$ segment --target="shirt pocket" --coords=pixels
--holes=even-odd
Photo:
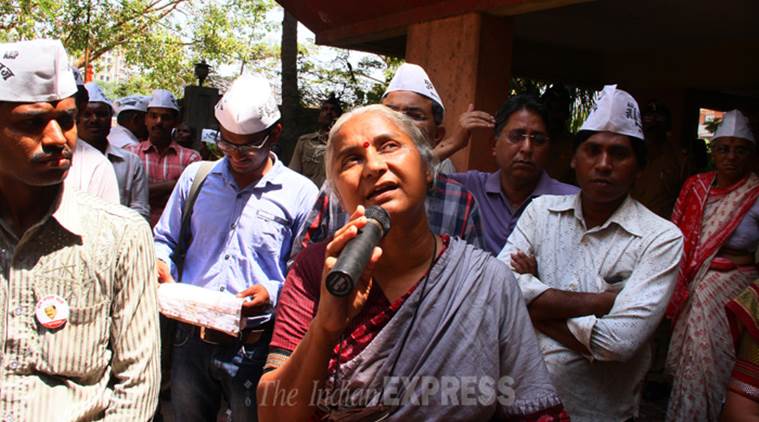
[[[97,381],[107,367],[110,356],[108,349],[110,325],[109,306],[107,302],[103,301],[89,306],[70,307],[69,316],[65,324],[59,329],[50,330],[37,323],[37,328],[40,340],[40,370],[50,374],[86,380],[92,375],[96,378],[92,382]]]
[[[628,256],[624,256],[617,260],[608,268],[602,269],[598,278],[600,286],[599,286],[603,291],[620,292],[625,286],[627,281],[633,273],[634,265],[634,260]]]
[[[257,209],[255,216],[255,236],[251,243],[254,255],[277,253],[281,250],[285,241],[291,237],[290,230],[290,224],[287,219],[264,209]]]

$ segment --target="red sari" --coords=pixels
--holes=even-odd
[[[673,320],[673,332],[667,359],[667,367],[674,377],[667,415],[668,420],[708,421],[718,419],[726,386],[734,363],[734,351],[727,319],[724,310],[725,304],[759,276],[755,265],[738,266],[726,259],[715,256],[728,240],[759,196],[759,177],[752,174],[727,189],[712,187],[716,174],[712,172],[697,175],[688,179],[682,189],[673,213],[673,221],[684,234],[684,252],[675,289],[667,311],[667,316]]]
[[[684,251],[675,290],[670,301],[667,311],[667,317],[675,321],[689,296],[688,286],[699,271],[705,265],[711,265],[711,261],[722,245],[726,242],[759,197],[759,179],[754,173],[728,188],[712,187],[717,172],[707,172],[692,176],[684,183],[675,205],[672,216],[672,222],[678,226],[684,235]],[[707,200],[711,197],[724,198],[733,193],[721,216],[707,225],[703,222]]]

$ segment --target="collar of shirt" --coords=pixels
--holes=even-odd
[[[535,189],[529,196],[533,198],[545,194],[551,194],[551,186],[552,180],[545,170],[543,170]],[[497,170],[488,176],[485,183],[485,189],[487,193],[493,193],[498,194],[502,193],[501,184],[501,170]]]
[[[148,153],[153,152],[160,155],[158,148],[153,145],[149,138],[139,144],[138,149],[144,153]],[[166,156],[171,150],[176,155],[178,155],[180,146],[176,142],[172,140],[168,146],[166,150]]]
[[[141,141],[129,130],[124,127],[120,126],[112,126],[109,134],[109,138],[111,135],[116,136],[124,136],[132,140],[136,143],[140,143]]]
[[[602,231],[609,227],[612,223],[616,224],[632,235],[642,237],[643,233],[636,210],[637,204],[629,194],[623,202],[607,220],[601,226],[593,228],[588,231]],[[585,227],[585,223],[582,211],[581,198],[581,192],[574,195],[567,195],[555,204],[548,207],[549,211],[558,213],[572,211],[576,219]]]
[[[275,184],[274,180],[283,171],[284,166],[275,153],[270,152],[269,157],[272,161],[272,167],[266,174],[253,185],[252,184],[241,190],[252,189],[260,189],[265,187],[269,184]],[[237,184],[233,175],[229,167],[229,163],[228,159],[225,155],[211,170],[211,174],[219,174],[223,177],[225,184],[233,186],[238,190]]]
[[[542,171],[540,178],[534,190],[518,209],[513,209],[511,202],[502,191],[501,186],[501,176],[502,172],[500,169],[488,175],[485,184],[485,190],[487,194],[501,195],[508,210],[513,215],[517,215],[530,203],[532,199],[545,194],[553,194],[551,188],[552,180],[545,170]]]
[[[105,155],[109,158],[109,161],[113,162],[114,160],[121,161],[125,161],[125,155],[126,151],[118,147],[114,147],[111,145],[109,143],[105,151]]]
[[[62,191],[59,195],[59,197],[53,212],[52,213],[52,217],[65,229],[75,235],[82,236],[83,232],[80,218],[78,217],[77,206],[77,202],[74,196],[74,189],[65,189],[65,184],[62,184]]]
[[[65,183],[60,183],[60,190],[56,199],[52,206],[45,216],[32,226],[28,231],[40,226],[51,217],[57,221],[64,229],[77,236],[81,237],[83,232],[80,219],[78,216],[76,199],[74,198],[75,190],[70,188],[66,190]],[[9,229],[6,221],[0,217],[0,224],[7,233],[15,237],[17,234]]]

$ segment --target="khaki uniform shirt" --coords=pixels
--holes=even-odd
[[[155,262],[151,233],[144,219],[135,212],[121,206],[108,204],[88,194],[65,189],[52,212],[19,238],[0,218],[0,302],[3,316],[0,320],[0,421],[145,421],[151,418],[156,408],[159,382],[159,338],[154,266]],[[35,315],[35,308],[41,299],[54,294],[65,300],[70,310],[65,325],[56,329],[44,328]]]
[[[302,135],[298,140],[293,154],[289,164],[289,168],[298,172],[310,179],[317,187],[321,186],[325,179],[324,154],[325,154],[328,134],[327,132],[315,132],[310,134]]]

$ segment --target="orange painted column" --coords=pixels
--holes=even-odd
[[[512,47],[512,22],[510,18],[498,17],[476,13],[464,15],[411,25],[407,31],[406,62],[418,64],[425,68],[443,101],[446,110],[444,126],[450,133],[456,126],[460,114],[466,111],[469,104],[474,104],[475,108],[494,114],[506,99],[511,73]],[[493,142],[493,133],[489,131],[475,131],[468,147],[453,155],[452,160],[459,171],[474,169],[493,171],[496,167],[492,152]]]

